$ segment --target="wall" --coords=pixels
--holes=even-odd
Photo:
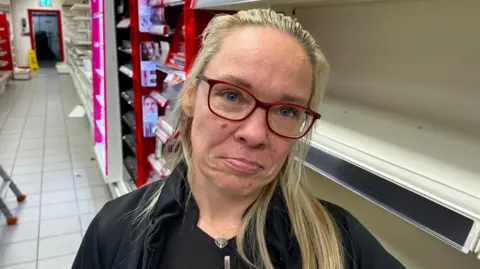
[[[310,179],[311,190],[319,197],[323,199],[339,205],[346,209],[356,217],[373,233],[390,253],[396,257],[409,269],[476,269],[480,268],[480,261],[476,259],[474,255],[470,254],[466,255],[459,251],[417,228],[341,186],[311,170],[307,169],[308,178]]]
[[[15,0],[11,2],[12,8],[12,12],[13,16],[12,20],[14,31],[14,39],[16,50],[16,58],[17,66],[28,66],[28,50],[31,49],[30,36],[21,36],[21,19],[24,18],[28,21],[28,9],[44,9],[46,10],[53,9],[62,11],[63,14],[62,8],[63,0],[52,0],[52,8],[44,8],[39,6],[40,0]],[[62,15],[62,25],[64,20]],[[29,28],[28,25],[27,23],[27,28]],[[66,54],[64,50],[64,55]],[[65,48],[65,44],[63,47]]]

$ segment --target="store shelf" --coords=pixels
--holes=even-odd
[[[135,138],[133,134],[128,134],[123,136],[123,140],[125,143],[130,149],[135,155],[136,153],[136,145]]]
[[[90,17],[86,16],[76,16],[72,18],[72,20],[79,21],[90,21],[91,19]]]
[[[164,73],[168,73],[171,69],[167,66],[159,61],[155,60],[154,62],[156,63],[157,70],[158,70]]]
[[[128,90],[124,92],[121,92],[121,95],[124,100],[133,107],[133,90]]]
[[[0,74],[0,96],[5,92],[6,88],[6,86],[11,78],[12,74],[12,72],[10,71],[1,71]]]
[[[177,1],[176,2],[161,4],[157,4],[151,6],[153,7],[168,7],[179,6],[184,5],[184,1]]]
[[[103,149],[103,145],[102,144],[98,144],[94,146],[94,150],[98,164],[99,164],[101,170],[102,176],[105,182],[107,182],[107,177],[105,169],[105,163],[102,161],[105,160],[105,153]]]
[[[118,49],[119,51],[124,53],[129,54],[131,55],[132,51],[131,49],[124,49],[120,47]]]
[[[131,78],[133,77],[133,72],[129,67],[125,66],[121,66],[119,69],[119,71]]]
[[[480,150],[480,141],[476,138],[422,122],[413,120],[351,103],[332,100],[328,100],[324,106],[324,115],[318,124],[312,138],[314,146],[343,159],[409,190],[425,197],[443,206],[474,219],[480,220],[480,167],[477,162]]]
[[[161,180],[171,174],[171,170],[167,168],[165,160],[163,158],[159,158],[157,159],[154,154],[152,154],[148,156],[148,161],[152,168],[159,177]]]
[[[71,74],[77,94],[80,98],[82,104],[86,112],[88,120],[90,124],[92,131],[92,136],[93,134],[93,128],[94,124],[93,119],[93,108],[91,103],[92,102],[88,100],[89,94],[92,90],[91,85],[87,85],[81,82],[82,81],[79,77],[79,75],[75,68],[74,68],[72,64],[69,64],[69,73]]]
[[[86,40],[73,40],[70,42],[74,45],[81,46],[88,46],[92,45],[92,41]]]
[[[96,120],[96,122],[95,123],[101,134],[104,139],[105,137],[105,128],[104,121],[100,120]]]
[[[128,112],[122,116],[123,121],[133,130],[135,129],[135,123],[134,116],[133,112]]]
[[[150,94],[151,97],[156,100],[159,106],[163,108],[167,105],[168,101],[168,100],[164,95],[159,92],[155,91],[152,91]]]
[[[90,11],[90,5],[88,4],[75,4],[70,8],[70,12],[86,12]]]
[[[131,156],[127,156],[124,160],[124,165],[128,173],[135,182],[137,181],[137,169],[136,160],[135,158]]]
[[[122,19],[117,25],[117,28],[124,29],[126,29],[130,27],[130,18],[126,18]]]
[[[10,12],[11,8],[10,4],[1,3],[0,6],[0,11],[6,12],[6,13]]]
[[[100,95],[96,95],[95,97],[98,102],[102,108],[105,108],[104,100],[104,96]]]
[[[97,74],[98,75],[102,78],[105,76],[103,74],[105,73],[103,71],[99,69],[95,69],[95,71]]]
[[[162,143],[166,144],[173,136],[173,139],[177,139],[179,137],[179,133],[178,131],[176,132],[174,128],[164,119],[164,116],[160,116],[156,124],[156,129],[155,134],[158,140],[162,141]]]

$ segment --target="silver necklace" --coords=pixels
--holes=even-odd
[[[214,241],[217,247],[221,249],[225,248],[228,244],[228,239],[225,238],[223,233],[221,233],[221,235],[215,238],[214,237]],[[214,232],[218,234],[218,233],[210,224],[203,220],[202,221],[210,227]],[[237,227],[234,225],[229,229],[225,232],[229,232],[235,228]]]

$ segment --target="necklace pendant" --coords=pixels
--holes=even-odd
[[[222,249],[228,245],[228,240],[223,238],[216,238],[215,240],[215,244],[221,249]]]

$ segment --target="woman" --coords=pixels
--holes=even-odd
[[[203,34],[203,45],[189,74],[178,102],[178,128],[181,132],[181,148],[174,163],[174,171],[164,183],[154,183],[106,204],[90,225],[76,259],[74,268],[136,268],[141,269],[239,268],[372,269],[390,269],[403,268],[354,217],[339,207],[316,199],[306,189],[302,162],[295,161],[294,156],[304,159],[305,145],[298,139],[306,135],[319,115],[310,108],[317,108],[323,96],[327,74],[327,63],[310,34],[292,19],[269,10],[249,10],[216,17],[210,22]]]

